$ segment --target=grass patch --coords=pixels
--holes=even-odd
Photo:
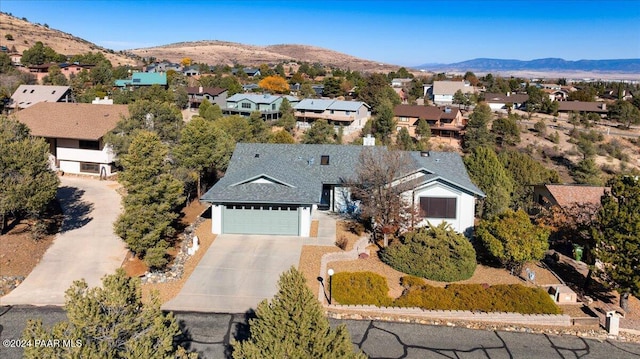
[[[457,310],[491,312],[512,312],[526,314],[561,314],[560,310],[545,291],[539,288],[527,287],[519,284],[490,286],[479,284],[451,284],[444,288],[431,286],[425,283],[422,279],[408,276],[401,279],[401,284],[405,289],[402,295],[394,300],[388,297],[388,286],[384,277],[371,272],[341,272],[334,275],[334,297],[339,304],[354,305],[366,305],[408,307],[418,307],[427,310]]]

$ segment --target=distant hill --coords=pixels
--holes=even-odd
[[[416,67],[420,69],[439,72],[448,71],[462,71],[495,72],[530,71],[541,72],[584,72],[607,73],[634,74],[640,73],[640,59],[621,59],[599,60],[586,60],[570,61],[559,58],[550,58],[536,59],[528,61],[504,59],[478,58],[471,60],[449,64],[424,64]]]
[[[335,51],[313,46],[293,44],[286,44],[263,46],[249,45],[238,43],[213,40],[202,40],[204,41],[183,42],[154,47],[126,50],[142,57],[154,57],[159,60],[166,59],[177,63],[186,56],[199,63],[235,65],[240,64],[251,66],[288,61],[297,61],[313,63],[321,63],[327,66],[369,72],[382,71],[396,71],[400,66],[389,64],[384,64],[356,57]]]
[[[50,28],[40,24],[36,24],[9,15],[5,13],[0,13],[0,45],[5,46],[10,49],[15,46],[16,51],[20,53],[34,45],[37,41],[41,41],[45,45],[50,47],[58,53],[66,55],[71,55],[82,54],[90,52],[102,52],[106,58],[110,60],[113,66],[124,65],[136,65],[137,61],[122,54],[104,48],[85,40],[64,32]],[[5,36],[10,34],[13,40],[8,40]]]

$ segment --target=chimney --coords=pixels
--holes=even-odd
[[[506,95],[508,97],[510,97],[511,93],[512,92],[507,92]]]
[[[201,85],[199,88],[199,93],[203,93],[203,88]]]
[[[363,142],[363,146],[375,146],[375,138],[370,134],[368,134],[364,137]]]
[[[604,110],[606,110],[606,103],[602,103],[601,105],[601,109]]]

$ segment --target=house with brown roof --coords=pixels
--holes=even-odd
[[[20,85],[13,94],[7,108],[14,109],[24,109],[40,102],[71,102],[71,90],[69,86],[29,85]]]
[[[402,127],[406,128],[411,136],[416,137],[415,131],[419,120],[426,120],[431,129],[432,135],[446,137],[459,137],[460,133],[464,128],[466,124],[459,109],[446,106],[439,107],[435,106],[410,105],[402,104],[394,107],[394,119],[396,123],[396,130],[399,131]]]
[[[14,114],[15,118],[29,128],[32,135],[45,138],[50,146],[50,158],[52,169],[69,173],[99,175],[104,178],[115,172],[114,164],[115,155],[108,144],[104,142],[103,137],[114,128],[121,119],[129,116],[128,107],[124,105],[102,105],[79,103],[61,103],[41,102]]]
[[[524,104],[530,97],[526,94],[518,94],[507,92],[506,94],[496,93],[485,93],[484,95],[486,104],[487,103],[492,111],[496,111],[506,109],[510,104],[512,109],[516,109],[521,108]]]
[[[226,89],[214,87],[186,87],[187,92],[189,100],[189,108],[198,109],[203,100],[207,100],[212,104],[217,104],[220,108],[224,108],[226,105],[228,91]]]
[[[574,112],[589,113],[606,114],[608,111],[605,102],[595,102],[573,101],[563,101],[559,103],[558,112]]]
[[[534,186],[534,201],[541,206],[548,208],[555,206],[566,208],[575,205],[599,205],[601,198],[610,187],[582,185],[545,184]]]

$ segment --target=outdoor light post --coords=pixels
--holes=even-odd
[[[332,269],[328,269],[327,273],[329,277],[329,298],[328,302],[330,306],[332,303],[332,277],[334,274],[334,270]]]

